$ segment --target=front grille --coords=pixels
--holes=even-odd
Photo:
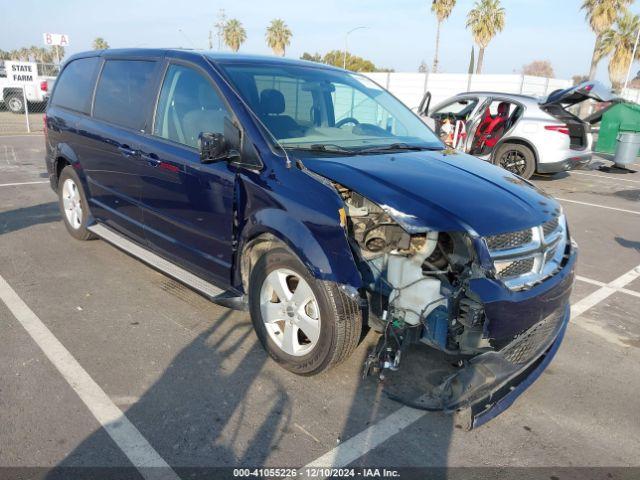
[[[559,226],[559,220],[557,217],[545,222],[542,226],[543,232],[545,237],[548,237],[549,235],[557,230]]]
[[[534,258],[527,258],[525,259],[516,260],[507,264],[496,273],[502,278],[516,277],[528,273],[533,269],[534,263]]]
[[[565,217],[561,215],[544,223],[529,229],[506,233],[485,237],[486,243],[489,249],[489,253],[493,260],[497,278],[501,278],[509,290],[517,290],[528,289],[556,273],[561,265],[563,256],[558,254],[565,249],[568,240]]]
[[[554,257],[557,251],[558,246],[556,246],[551,248],[546,252],[545,257],[545,264],[552,260]]]
[[[531,327],[526,331],[517,337],[501,351],[504,357],[509,361],[515,364],[522,364],[527,362],[537,356],[550,344],[556,333],[562,319],[562,315],[555,314]]]
[[[512,232],[485,237],[487,244],[490,250],[494,251],[505,250],[519,247],[527,244],[532,241],[532,230],[530,229]]]

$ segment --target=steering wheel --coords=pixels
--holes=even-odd
[[[360,123],[356,118],[350,117],[346,117],[337,122],[335,125],[336,128],[341,128],[345,125],[350,123],[354,124],[354,126],[358,125]]]

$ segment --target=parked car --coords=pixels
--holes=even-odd
[[[24,83],[16,83],[9,80],[4,64],[4,61],[0,60],[0,104],[4,104],[5,108],[14,113],[24,113],[25,109],[24,101],[25,97],[28,103],[34,106],[36,111],[42,112],[49,96],[49,92],[56,77],[38,75],[32,82]]]
[[[380,332],[380,342],[365,362],[367,373],[398,368],[402,351],[413,342],[443,351],[466,365],[428,396],[423,408],[469,412],[469,425],[479,425],[506,408],[542,372],[559,347],[569,318],[569,302],[577,253],[559,203],[519,177],[460,152],[452,151],[412,112],[380,86],[358,74],[315,63],[276,58],[188,51],[132,49],[75,54],[64,66],[46,113],[46,165],[67,231],[78,240],[100,237],[221,304],[249,310],[258,338],[274,361],[300,376],[317,374],[351,356],[366,326]]]
[[[545,100],[532,96],[490,92],[471,92],[458,94],[429,110],[430,94],[425,95],[418,112],[446,143],[465,152],[488,161],[528,180],[534,173],[553,173],[573,169],[590,162],[592,155],[592,137],[590,124],[568,110],[579,103],[591,99],[601,102],[607,102],[615,99],[610,91],[597,82],[586,82],[577,86],[553,92]]]

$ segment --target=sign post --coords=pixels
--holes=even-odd
[[[43,33],[43,40],[45,45],[54,47],[56,54],[56,58],[58,65],[60,64],[59,51],[59,46],[65,47],[69,45],[69,37],[67,34],[47,33]]]
[[[37,77],[37,64],[33,62],[5,61],[5,67],[8,81],[12,84],[20,85],[22,90],[23,104],[27,128],[27,132],[31,134],[28,107],[28,101],[26,91],[26,85],[33,85]]]

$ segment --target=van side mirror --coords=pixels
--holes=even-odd
[[[209,163],[225,159],[228,151],[228,147],[224,134],[201,132],[198,139],[201,163]]]
[[[198,139],[201,163],[211,163],[219,161],[231,161],[240,159],[239,147],[240,141],[240,130],[227,118],[225,118],[224,125],[224,134],[219,133],[205,132],[200,133]]]

